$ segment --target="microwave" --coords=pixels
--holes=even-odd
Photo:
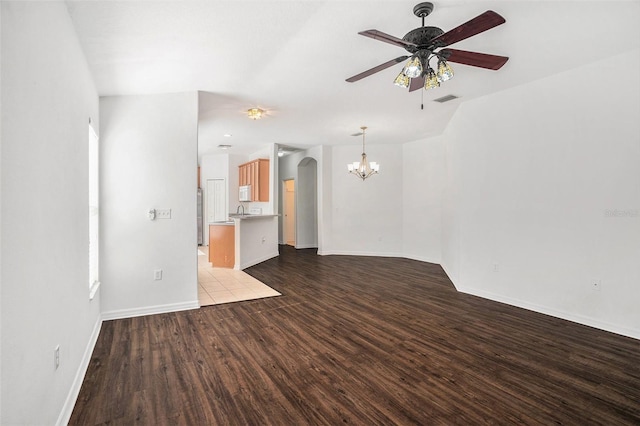
[[[241,202],[245,202],[252,201],[251,192],[251,185],[245,185],[239,187],[239,201]]]

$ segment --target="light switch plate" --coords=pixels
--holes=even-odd
[[[156,219],[171,219],[171,209],[157,209],[156,212]]]

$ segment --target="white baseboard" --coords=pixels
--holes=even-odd
[[[101,329],[102,322],[102,318],[98,317],[82,357],[81,362],[77,370],[71,387],[68,393],[62,410],[55,424],[61,426],[68,424],[74,408],[83,382]]]
[[[377,252],[355,251],[332,251],[334,250],[324,251],[323,249],[322,253],[319,249],[318,255],[333,255],[356,256],[382,257],[394,257],[401,258],[406,257],[401,254],[392,252]]]
[[[633,338],[640,339],[640,329],[635,329],[621,326],[596,319],[572,313],[562,311],[552,308],[535,304],[520,300],[472,288],[461,287],[457,287],[458,291],[468,294],[499,302],[536,312],[567,320],[576,323],[592,327],[624,336]]]
[[[165,313],[174,312],[186,310],[197,309],[200,307],[199,303],[196,299],[195,301],[171,304],[151,306],[144,307],[103,312],[102,317],[103,320],[109,320],[126,318]]]
[[[441,266],[441,264],[440,259],[430,259],[426,257],[420,256],[408,255],[404,254],[406,255],[401,256],[407,259],[414,260],[427,263],[436,264]]]
[[[443,269],[445,273],[457,291],[460,291],[458,287],[455,282],[452,274],[445,265],[441,263],[440,265]]]
[[[316,244],[299,244],[301,245],[296,244],[295,247],[297,249],[303,249],[318,248],[318,245]]]
[[[276,249],[276,251],[270,254],[261,257],[256,259],[251,260],[247,262],[243,262],[238,269],[242,270],[255,265],[261,263],[265,261],[279,256],[279,253]]]

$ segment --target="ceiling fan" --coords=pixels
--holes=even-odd
[[[498,70],[508,61],[508,57],[448,48],[442,49],[450,45],[488,30],[506,22],[504,18],[495,12],[487,11],[474,18],[447,32],[439,28],[424,25],[424,19],[433,11],[434,5],[430,2],[421,2],[414,7],[413,12],[416,16],[422,19],[422,26],[409,32],[401,39],[374,29],[360,32],[358,34],[378,40],[404,48],[410,55],[401,56],[346,79],[347,82],[355,82],[410,58],[400,74],[396,78],[394,83],[402,87],[408,87],[410,92],[422,88],[428,89],[439,86],[440,82],[448,80],[453,76],[453,72],[447,62],[458,63],[493,70]],[[435,56],[438,60],[437,72],[432,69],[429,62]]]

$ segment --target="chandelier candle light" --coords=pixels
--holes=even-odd
[[[374,174],[378,174],[379,170],[379,164],[375,162],[369,163],[365,152],[365,133],[367,128],[365,125],[361,127],[363,139],[363,144],[362,157],[360,162],[354,162],[347,165],[349,173],[356,175],[364,181],[365,179]]]

